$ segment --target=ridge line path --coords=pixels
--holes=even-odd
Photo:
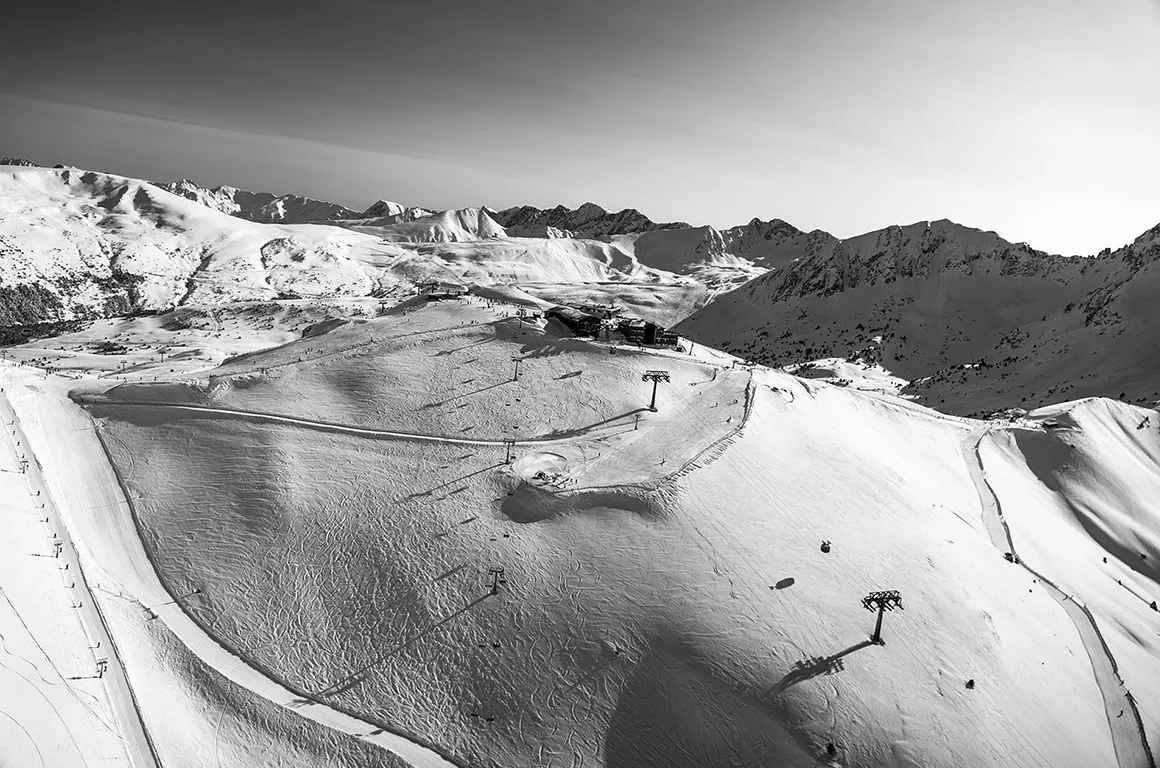
[[[968,460],[968,470],[979,496],[985,526],[993,545],[1001,551],[1011,553],[1015,563],[1034,575],[1050,596],[1058,602],[1074,625],[1089,658],[1097,685],[1102,695],[1118,768],[1157,768],[1144,732],[1141,718],[1133,698],[1119,674],[1117,664],[1090,611],[1048,579],[1030,566],[1018,555],[998,497],[988,480],[979,447],[992,431],[989,427],[978,433],[971,449],[973,461]],[[1121,717],[1129,711],[1134,717]]]
[[[287,684],[268,675],[222,645],[191,618],[180,604],[180,599],[166,590],[144,548],[129,503],[100,443],[92,420],[82,408],[58,394],[41,394],[34,397],[22,417],[41,429],[28,446],[42,466],[55,501],[65,512],[75,536],[106,575],[124,592],[161,619],[190,652],[235,684],[275,704],[329,728],[382,747],[416,768],[459,768],[459,764],[408,736],[313,699],[306,699]]]
[[[76,547],[72,539],[70,526],[64,524],[43,472],[42,465],[33,451],[16,412],[6,393],[0,393],[0,414],[13,431],[9,439],[15,452],[17,441],[27,448],[29,454],[24,474],[31,494],[43,499],[43,512],[47,520],[46,525],[59,535],[60,547],[59,560],[66,566],[72,567],[79,597],[79,617],[91,647],[103,647],[106,652],[94,655],[93,662],[105,661],[105,671],[101,677],[116,717],[126,754],[136,768],[160,768],[160,762],[144,723],[126,671],[99,606],[92,592]]]

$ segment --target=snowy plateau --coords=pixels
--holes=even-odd
[[[1160,723],[1160,226],[1098,256],[1057,256],[949,221],[918,222],[844,239],[772,219],[721,229],[582,207],[435,210],[381,199],[361,211],[305,197],[139,180],[67,167],[49,169],[9,160],[0,174],[0,767],[315,768],[541,768],[864,767],[1153,768]]]

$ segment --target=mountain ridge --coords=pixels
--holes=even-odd
[[[1116,396],[1143,405],[1159,400],[1160,321],[1149,308],[1160,303],[1160,227],[1151,228],[1128,245],[1090,257],[1059,256],[1005,240],[995,233],[940,220],[886,228],[853,238],[825,243],[804,258],[776,271],[770,271],[709,303],[677,327],[689,336],[771,366],[803,366],[820,359],[843,358],[878,363],[912,383],[903,393],[942,410],[971,415],[1028,406],[1061,396]]]
[[[277,223],[294,224],[357,217],[357,212],[338,204],[294,194],[276,195],[266,192],[253,192],[226,185],[209,188],[201,186],[188,179],[182,179],[176,182],[156,184],[159,188],[227,214],[246,220],[264,223]]]

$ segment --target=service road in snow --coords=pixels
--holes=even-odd
[[[1089,657],[1097,684],[1102,695],[1119,768],[1155,768],[1155,763],[1146,739],[1140,714],[1120,675],[1115,661],[1090,612],[1048,579],[1025,563],[1019,556],[1004,518],[1001,502],[988,481],[979,448],[990,432],[986,429],[974,439],[967,461],[971,477],[978,491],[987,530],[993,544],[999,551],[1011,553],[1018,564],[1032,573],[1043,587],[1062,607],[1075,626]]]

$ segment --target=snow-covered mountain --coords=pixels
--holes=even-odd
[[[79,170],[41,168],[0,171],[0,325],[108,316],[187,303],[212,304],[245,299],[270,299],[280,296],[364,295],[378,286],[359,260],[371,256],[378,239],[333,227],[261,224],[234,217],[139,180]]]
[[[655,223],[632,209],[612,215],[596,206],[544,211],[528,207],[497,212],[481,207],[437,212],[380,200],[361,214],[315,201],[179,183],[173,194],[141,181],[71,169],[11,168],[1,174],[3,219],[0,224],[0,325],[111,316],[139,309],[277,298],[368,295],[404,281],[438,278],[470,282],[536,284],[539,296],[621,300],[647,309],[648,316],[673,322],[715,299],[681,326],[682,333],[757,360],[785,365],[846,356],[883,363],[893,373],[911,382],[908,393],[937,407],[966,414],[1046,402],[1060,395],[1123,395],[1137,403],[1160,399],[1153,375],[1156,356],[1153,302],[1156,229],[1124,247],[1090,259],[1056,256],[945,220],[897,226],[843,240],[819,230],[807,233],[777,218],[724,229]],[[540,224],[567,226],[578,237],[528,237],[520,233]],[[287,224],[295,210],[304,218],[344,214],[328,226]]]
[[[357,218],[367,219],[370,218],[378,218],[398,216],[408,208],[401,204],[391,201],[380,199],[366,208]]]
[[[251,221],[266,223],[298,224],[356,217],[358,213],[340,205],[297,195],[275,195],[263,192],[255,193],[225,185],[212,188],[203,187],[187,179],[181,181],[157,185],[165,190],[227,214]]]
[[[433,215],[435,211],[419,207],[407,206],[387,200],[378,200],[357,216],[355,220],[378,220],[373,224],[382,225],[402,222]]]
[[[1061,396],[1122,395],[1135,402],[1155,402],[1160,396],[1158,347],[1160,292],[1156,228],[1142,235],[1131,245],[1090,258],[1054,256],[1005,240],[994,234],[943,220],[889,228],[846,240],[818,239],[799,262],[764,275],[718,299],[685,322],[681,330],[707,343],[717,344],[763,363],[785,365],[830,357],[863,356],[912,381],[913,395],[941,409],[970,413],[1049,402]]]
[[[327,221],[394,242],[461,242],[506,236],[533,239],[587,239],[616,242],[618,249],[635,254],[641,263],[692,277],[715,290],[729,289],[804,255],[809,249],[834,238],[823,231],[805,233],[780,220],[751,222],[722,230],[679,222],[657,223],[633,208],[612,213],[591,202],[572,210],[561,205],[548,210],[525,205],[497,211],[484,207],[437,211],[380,199],[359,213],[331,203],[295,196],[254,193],[227,186],[206,188],[185,180],[161,187],[212,208],[251,221],[289,224]]]
[[[688,228],[688,224],[679,222],[656,223],[635,209],[625,209],[614,214],[595,204],[590,202],[582,205],[577,209],[570,209],[562,205],[549,209],[541,209],[530,206],[518,206],[495,212],[494,218],[510,235],[522,237],[568,237],[598,239],[616,235],[667,229]]]
[[[386,212],[382,216],[342,220],[334,223],[347,228],[376,235],[390,242],[443,243],[474,241],[506,236],[506,231],[490,217],[492,212],[485,208],[475,207],[434,213],[420,208],[401,208],[394,213]]]
[[[140,180],[70,169],[14,168],[0,172],[0,326],[111,316],[189,304],[205,305],[286,298],[365,296],[404,282],[435,278],[482,284],[520,282],[544,284],[607,283],[614,293],[621,282],[683,285],[688,279],[642,265],[613,243],[584,240],[532,240],[507,238],[485,208],[464,209],[406,219],[415,208],[381,219],[342,220],[341,226],[271,224],[249,221],[226,212],[239,198],[230,191],[199,203]],[[688,291],[677,291],[685,303]]]
[[[722,251],[746,260],[754,266],[768,270],[781,268],[798,260],[808,257],[837,241],[834,236],[821,230],[805,232],[780,219],[765,221],[754,218],[749,223],[721,230],[720,234]]]
[[[638,260],[649,266],[691,276],[717,290],[736,287],[750,280],[787,265],[835,242],[836,238],[819,230],[808,234],[777,218],[768,222],[754,219],[747,224],[721,230],[708,226],[663,229],[615,236],[607,238],[633,253]]]

